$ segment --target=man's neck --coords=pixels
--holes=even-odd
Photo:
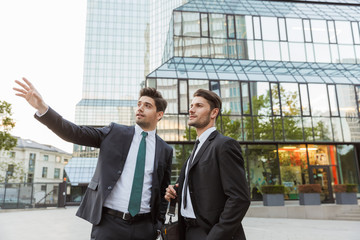
[[[210,124],[205,127],[203,128],[196,128],[197,135],[198,139],[201,135],[203,133],[207,130],[212,127],[215,127],[215,124]]]

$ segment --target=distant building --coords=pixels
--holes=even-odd
[[[64,167],[72,156],[71,154],[52,146],[48,145],[40,144],[34,141],[17,137],[17,145],[12,151],[0,151],[0,182],[17,183],[58,183],[63,181],[63,177]]]

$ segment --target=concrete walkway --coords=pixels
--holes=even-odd
[[[78,207],[68,207],[65,209],[19,210],[0,210],[0,240],[17,240],[21,239],[32,240],[88,240],[90,235],[91,226],[92,225],[74,215]],[[260,218],[246,217],[243,222],[247,240],[344,240],[359,240],[360,232],[360,221],[315,220],[275,218]]]

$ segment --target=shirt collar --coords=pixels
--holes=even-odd
[[[204,132],[199,136],[201,137],[198,137],[198,139],[200,142],[201,143],[205,141],[210,135],[212,132],[216,130],[216,127],[211,127],[209,128]]]
[[[144,130],[139,126],[140,125],[135,124],[135,135],[141,135],[141,134]],[[151,131],[144,131],[147,132],[148,134],[148,136],[155,136],[156,129],[155,129]]]

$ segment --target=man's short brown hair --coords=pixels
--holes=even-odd
[[[217,119],[220,114],[222,106],[222,102],[220,97],[214,92],[207,90],[203,89],[199,89],[192,95],[195,97],[202,97],[206,99],[210,106],[210,108],[211,112],[214,108],[218,108],[219,110],[218,114],[216,118]]]
[[[167,106],[167,101],[162,97],[161,93],[154,88],[146,87],[140,90],[139,98],[145,96],[149,97],[153,99],[155,103],[157,113],[158,112],[161,112],[159,111],[165,112],[165,110]]]

